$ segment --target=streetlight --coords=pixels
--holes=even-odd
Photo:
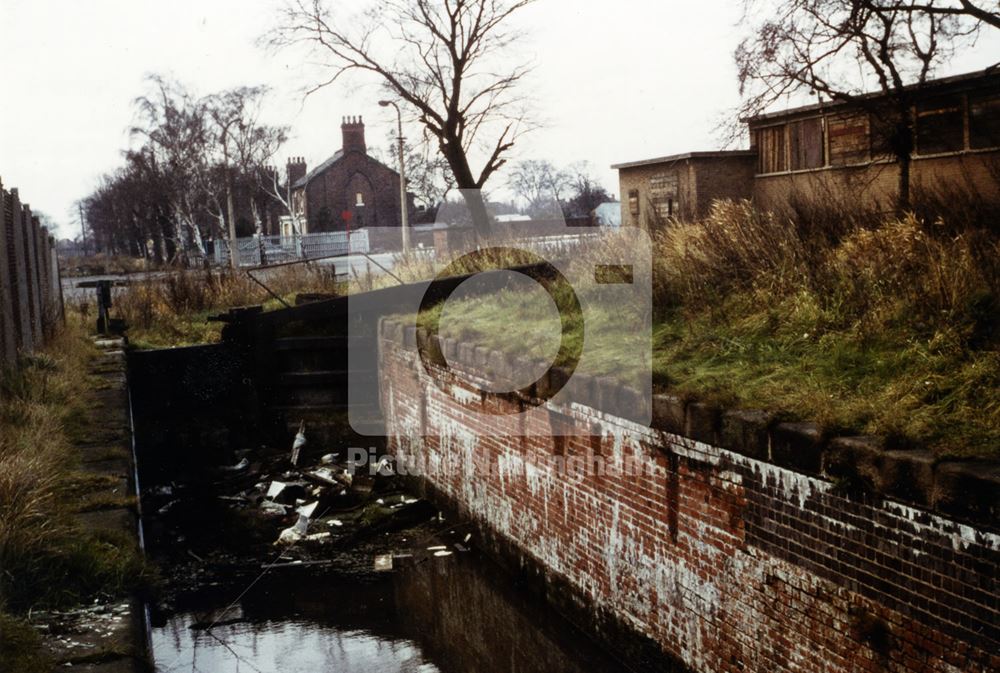
[[[402,245],[404,254],[410,252],[410,233],[408,227],[408,213],[406,193],[406,184],[404,154],[401,114],[400,108],[395,102],[387,100],[381,100],[378,104],[383,107],[391,106],[395,108],[397,113],[398,129],[398,151],[400,182]]]

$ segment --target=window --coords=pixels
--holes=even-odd
[[[970,95],[969,102],[969,130],[970,148],[977,149],[1000,147],[1000,91],[995,91],[986,94]]]
[[[630,190],[628,194],[629,211],[631,215],[638,217],[640,213],[639,196],[638,190]]]
[[[829,144],[829,163],[833,166],[841,166],[867,162],[870,158],[869,149],[869,121],[866,115],[854,113],[831,116],[827,118],[827,132]]]
[[[820,117],[789,123],[789,134],[791,161],[791,170],[802,170],[822,167],[824,163],[824,152],[823,121]]]
[[[362,207],[365,205],[363,195],[361,192],[357,192],[359,193],[356,193],[356,204],[355,202],[356,207]]]
[[[670,218],[675,214],[678,201],[678,177],[676,171],[657,174],[651,177],[649,183],[651,203],[656,216],[662,219]]]
[[[766,173],[782,172],[787,170],[786,143],[786,129],[784,125],[775,126],[758,129],[758,173]]]
[[[918,104],[916,116],[916,148],[918,154],[924,155],[964,150],[963,106],[961,98],[953,96],[935,98]]]

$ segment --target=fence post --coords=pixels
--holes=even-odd
[[[17,339],[14,315],[12,288],[12,272],[8,254],[9,246],[13,244],[8,235],[8,222],[5,205],[9,198],[0,181],[0,365],[11,366],[15,364],[17,355]]]
[[[39,292],[38,272],[37,239],[35,232],[33,217],[29,206],[25,203],[22,208],[22,225],[24,234],[27,284],[29,304],[30,329],[33,346],[42,342],[41,317],[41,304]]]
[[[19,198],[18,189],[10,189],[9,198],[5,200],[6,216],[10,224],[11,237],[13,244],[8,249],[13,281],[12,286],[13,303],[18,351],[30,352],[33,346],[29,310],[29,298],[27,266],[25,256],[26,247],[24,238],[23,213]]]
[[[61,325],[65,323],[65,309],[61,273],[55,236],[50,235],[49,239],[50,289],[54,303],[54,309],[57,321]]]

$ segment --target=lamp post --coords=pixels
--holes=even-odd
[[[408,226],[408,213],[406,193],[406,184],[404,151],[402,129],[401,112],[399,107],[395,102],[387,100],[380,100],[379,105],[383,107],[391,106],[395,108],[397,113],[398,129],[398,152],[400,181],[400,185],[402,244],[404,255],[410,251],[410,234]]]

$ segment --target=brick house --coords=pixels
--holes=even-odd
[[[671,218],[690,220],[703,216],[714,199],[744,199],[752,188],[755,160],[755,152],[748,150],[735,151],[693,152],[618,164],[611,166],[619,171],[621,202],[621,222],[625,225],[653,227]]]
[[[898,162],[882,148],[885,142],[877,131],[878,116],[856,104],[826,102],[756,116],[746,121],[750,136],[750,150],[733,152],[699,152],[615,165],[619,173],[624,223],[642,224],[669,217],[692,220],[702,215],[712,200],[726,198],[752,198],[766,209],[781,210],[794,200],[844,202],[890,209],[898,192]],[[942,197],[968,195],[1000,202],[1000,71],[988,70],[931,81],[924,85],[911,108],[915,133],[915,149],[912,156],[910,186],[912,194],[931,193]],[[864,96],[865,103],[878,103],[880,94]]]
[[[368,154],[365,138],[365,127],[361,117],[349,117],[342,120],[342,148],[307,173],[305,159],[293,158],[287,163],[287,174],[291,190],[291,204],[304,224],[305,233],[344,230],[349,222],[352,229],[367,227],[400,227],[400,178],[398,173]],[[408,194],[408,207],[410,214],[414,211],[413,196]]]

